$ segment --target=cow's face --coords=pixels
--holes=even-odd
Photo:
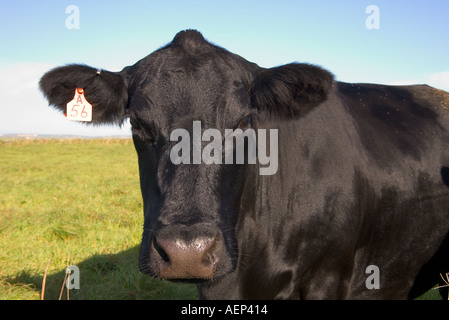
[[[244,180],[244,165],[206,164],[202,156],[205,146],[214,138],[224,145],[225,129],[247,129],[251,127],[253,109],[250,104],[249,87],[252,76],[250,64],[245,65],[235,56],[205,42],[199,34],[195,33],[189,35],[179,34],[170,45],[154,53],[132,68],[142,69],[144,63],[146,74],[134,76],[130,85],[133,89],[129,99],[128,113],[133,129],[133,137],[139,157],[141,185],[144,202],[145,219],[140,258],[140,270],[155,276],[172,279],[208,279],[220,277],[234,268],[236,259],[236,244],[234,231],[239,209],[239,198]],[[203,140],[203,134],[212,131],[217,135]],[[176,147],[184,144],[182,151]]]
[[[140,267],[142,271],[156,277],[177,280],[201,281],[219,278],[232,271],[237,265],[239,248],[236,239],[236,224],[243,211],[241,202],[244,189],[256,187],[254,164],[236,164],[235,148],[231,148],[233,161],[226,161],[229,145],[225,143],[230,129],[235,133],[230,143],[238,139],[238,135],[258,128],[259,123],[268,118],[298,118],[326,99],[327,93],[333,82],[332,76],[324,70],[306,64],[292,64],[270,69],[264,69],[205,41],[201,34],[194,30],[178,33],[170,44],[118,73],[102,71],[85,66],[68,66],[52,70],[41,79],[41,88],[51,104],[63,110],[77,88],[83,88],[87,99],[93,106],[93,123],[118,123],[125,118],[130,118],[135,146],[139,157],[140,180],[144,204],[144,227],[140,255]],[[215,147],[208,149],[212,140]]]

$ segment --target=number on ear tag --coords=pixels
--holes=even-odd
[[[67,104],[67,108],[66,115],[67,119],[73,121],[84,121],[88,122],[92,121],[92,106],[86,99],[84,95],[84,90],[81,88],[76,88],[74,98]]]

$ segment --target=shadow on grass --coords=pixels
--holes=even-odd
[[[70,289],[69,294],[70,300],[163,300],[186,299],[197,299],[196,285],[186,284],[178,284],[152,278],[141,273],[138,268],[138,260],[139,246],[115,254],[95,255],[75,265],[79,268],[80,278],[80,289]],[[15,276],[0,280],[19,288],[27,288],[41,293],[43,274],[37,274],[33,271],[23,271]],[[59,272],[47,275],[44,300],[58,300],[64,283],[65,269]],[[448,299],[448,288],[442,288],[437,290],[432,289],[414,298],[420,300],[435,300]],[[62,300],[67,300],[67,290],[64,285]],[[445,284],[440,277],[439,285]]]
[[[138,254],[139,248],[137,246],[116,254],[95,255],[75,265],[79,268],[79,279],[80,289],[70,289],[69,294],[70,300],[92,300],[127,299],[131,300],[142,299],[197,299],[196,285],[178,284],[155,279],[141,273],[138,268]],[[53,274],[48,274],[46,278],[45,294],[44,300],[54,300],[59,298],[62,287],[64,283],[65,269]],[[15,285],[19,284],[40,292],[42,286],[43,274],[34,274],[31,272],[23,271],[15,276],[4,280],[9,283]],[[62,296],[63,300],[67,299],[67,290],[64,285],[64,290]]]

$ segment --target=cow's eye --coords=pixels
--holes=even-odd
[[[140,130],[141,128],[139,124],[135,119],[131,118],[130,119],[130,123],[132,127],[133,130]]]
[[[143,127],[136,119],[130,118],[130,123],[132,127],[132,133],[140,138],[140,140],[147,142],[151,142],[155,139],[153,139],[154,135],[153,136],[151,129],[150,131],[144,123]]]
[[[251,127],[252,127],[252,120],[251,115],[247,115],[241,120],[238,126],[239,129],[245,130]]]

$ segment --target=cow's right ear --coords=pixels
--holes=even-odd
[[[52,69],[41,77],[39,85],[41,90],[47,99],[50,105],[54,106],[60,111],[65,112],[67,104],[73,99],[77,88],[84,89],[85,98],[92,106],[92,124],[120,124],[123,120],[125,114],[128,101],[127,85],[125,80],[121,73],[110,72],[105,70],[101,70],[84,65],[68,65]]]

